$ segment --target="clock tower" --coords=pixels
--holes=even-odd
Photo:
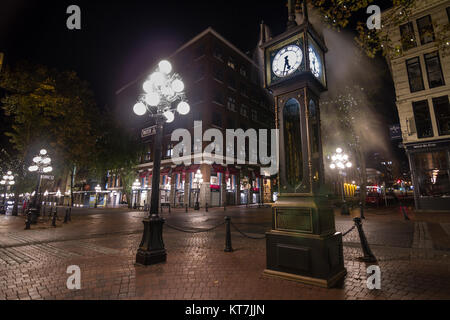
[[[266,235],[267,269],[263,272],[267,275],[276,276],[329,288],[346,275],[343,259],[342,234],[336,231],[333,210],[324,185],[324,173],[320,124],[320,107],[319,100],[321,92],[328,90],[325,63],[325,54],[327,50],[323,38],[308,21],[307,8],[304,0],[302,8],[303,19],[301,25],[296,25],[293,0],[289,0],[289,18],[287,31],[263,44],[265,66],[264,75],[265,87],[273,93],[275,104],[276,126],[279,131],[279,176],[278,183],[279,193],[278,200],[274,203],[272,213],[272,228]]]

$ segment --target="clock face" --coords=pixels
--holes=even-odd
[[[301,63],[303,58],[303,54],[301,48],[296,45],[289,45],[284,47],[278,51],[273,60],[272,66],[272,70],[275,75],[279,77],[283,77],[287,76],[291,74],[298,69]]]
[[[322,71],[322,67],[321,62],[319,56],[315,50],[310,45],[309,50],[310,70],[316,78],[320,78]]]

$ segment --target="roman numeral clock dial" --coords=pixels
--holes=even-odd
[[[300,47],[296,45],[289,45],[284,47],[277,52],[273,60],[272,65],[272,70],[275,75],[279,77],[285,77],[291,74],[297,70],[300,66],[303,59],[303,53]]]

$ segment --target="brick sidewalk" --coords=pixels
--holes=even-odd
[[[10,260],[1,264],[0,287],[0,299],[240,299],[450,299],[450,260],[446,252],[426,251],[416,249],[373,246],[372,250],[378,258],[382,274],[381,290],[370,290],[366,288],[366,265],[356,260],[361,254],[360,248],[352,245],[344,245],[345,264],[348,271],[344,284],[339,288],[328,289],[318,288],[280,279],[262,277],[265,266],[265,240],[250,240],[232,233],[234,253],[223,253],[224,230],[198,234],[185,234],[165,228],[164,237],[169,259],[163,264],[145,267],[134,264],[136,249],[140,240],[140,234],[114,235],[81,240],[69,240],[37,245],[26,245],[0,249],[2,254],[9,256]],[[81,269],[82,289],[73,291],[66,289],[66,268],[70,265],[78,265]]]

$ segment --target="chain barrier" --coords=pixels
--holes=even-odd
[[[213,230],[219,227],[220,226],[224,225],[227,222],[223,222],[211,228],[199,230],[190,230],[182,229],[182,228],[171,225],[170,224],[166,222],[165,225],[170,228],[181,232],[189,233],[193,233],[193,234],[197,233],[208,232]]]
[[[247,238],[252,239],[259,240],[267,238],[265,236],[265,235],[261,237],[258,237],[250,236],[241,231],[234,223],[230,221],[231,224],[236,231],[237,231],[243,236]]]
[[[353,225],[350,229],[343,233],[342,232],[342,237],[344,237],[345,236],[353,230],[355,229],[355,225]]]

